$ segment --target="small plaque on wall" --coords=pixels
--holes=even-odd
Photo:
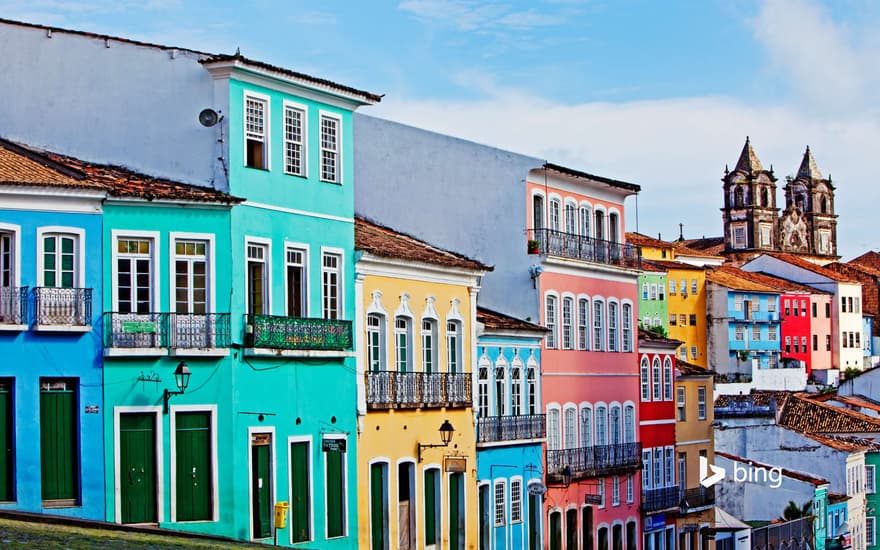
[[[445,457],[444,462],[444,467],[445,471],[455,473],[462,473],[466,471],[467,463],[466,458],[462,457]]]

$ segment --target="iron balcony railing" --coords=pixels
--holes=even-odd
[[[679,486],[671,486],[667,487],[657,488],[642,491],[641,502],[643,512],[654,512],[670,508],[674,508],[678,507],[681,501],[681,490]]]
[[[28,323],[28,287],[0,287],[0,324],[9,324],[20,325]]]
[[[546,432],[545,414],[530,415],[492,416],[477,419],[477,442],[482,443],[545,438]]]
[[[682,498],[680,504],[681,508],[687,512],[713,505],[715,502],[715,486],[705,487],[699,487],[687,489],[682,492]]]
[[[578,479],[634,471],[641,467],[641,443],[623,443],[566,449],[547,450],[547,460],[548,476],[556,482],[563,481],[563,478],[569,476],[573,479]]]
[[[105,315],[105,347],[133,349],[144,348],[209,349],[230,347],[230,322],[228,313],[202,314],[150,313],[128,313],[110,312]]]
[[[34,289],[35,322],[37,326],[53,325],[88,327],[91,323],[92,293],[92,288],[60,288],[38,287]]]
[[[289,350],[308,350],[351,351],[353,344],[351,321],[314,318],[306,318],[260,315],[248,315],[245,320],[246,326],[245,342],[247,347]]]
[[[806,550],[815,547],[814,541],[813,516],[809,516],[782,523],[777,523],[755,528],[751,530],[751,549],[756,550],[764,550],[788,548],[792,550],[799,549]]]
[[[471,373],[435,373],[384,371],[370,371],[366,373],[367,401],[368,408],[378,409],[397,408],[407,408],[466,407],[471,406]]]
[[[612,265],[637,268],[641,266],[641,249],[631,244],[621,243],[599,239],[548,229],[530,229],[528,237],[530,241],[536,241],[538,246],[538,253]]]

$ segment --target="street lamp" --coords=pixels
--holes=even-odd
[[[185,362],[181,360],[174,372],[175,381],[178,389],[178,391],[170,391],[166,388],[164,391],[164,412],[166,415],[169,411],[169,401],[172,396],[183,394],[186,390],[188,386],[191,374],[191,372]]]
[[[447,418],[441,425],[439,429],[442,444],[424,444],[418,443],[418,462],[422,462],[422,450],[428,448],[448,447],[454,432],[454,428]]]

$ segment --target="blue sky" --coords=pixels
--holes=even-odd
[[[238,47],[244,55],[386,95],[381,105],[363,109],[369,114],[540,157],[581,170],[640,184],[638,229],[645,233],[674,239],[681,221],[687,238],[720,234],[721,176],[725,164],[734,164],[747,134],[765,166],[773,165],[780,180],[779,204],[784,176],[795,172],[806,145],[810,145],[822,172],[831,175],[836,186],[840,252],[847,259],[880,246],[871,218],[880,196],[874,184],[880,129],[876,93],[880,80],[880,3],[865,0],[619,1],[601,0],[485,1],[481,0],[309,1],[254,0],[250,2],[166,0],[0,0],[0,17],[89,31],[214,52],[231,53]],[[629,205],[628,229],[635,229],[635,203]]]

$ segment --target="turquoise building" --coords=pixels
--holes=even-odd
[[[543,544],[542,505],[546,488],[544,484],[542,444],[546,436],[546,424],[542,406],[540,382],[541,378],[540,348],[547,329],[482,307],[477,310],[477,368],[475,374],[474,408],[477,419],[477,476],[480,549],[539,549]]]

